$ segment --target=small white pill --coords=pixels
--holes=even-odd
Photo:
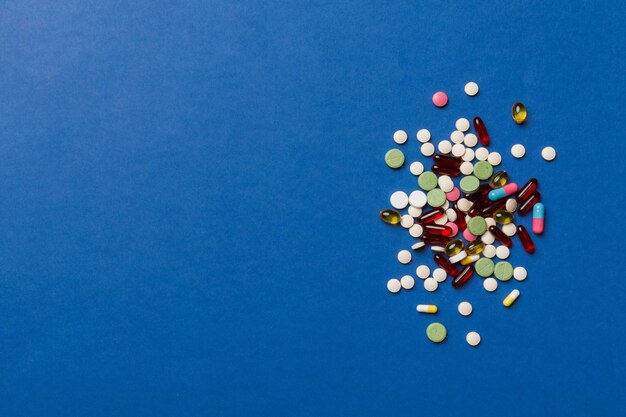
[[[517,203],[516,199],[512,198],[511,198],[506,201],[505,206],[506,210],[512,213],[515,212],[515,211],[517,207]]]
[[[466,316],[470,315],[472,312],[473,308],[471,304],[468,302],[464,301],[458,304],[458,310],[461,315]]]
[[[508,236],[510,237],[515,235],[516,233],[516,225],[512,223],[508,223],[510,224],[503,225],[502,228],[503,233]]]
[[[460,118],[456,121],[455,126],[458,131],[465,132],[470,128],[470,123],[468,119],[464,118]]]
[[[447,200],[446,199],[442,207],[445,211],[446,210],[450,207],[450,202]]]
[[[425,242],[417,242],[411,246],[412,250],[418,250],[424,247],[425,247]]]
[[[412,257],[411,252],[410,252],[407,250],[400,250],[402,251],[398,252],[397,257],[398,261],[403,264],[407,264],[411,262]]]
[[[483,256],[487,257],[488,258],[494,258],[492,257],[496,256],[496,247],[491,244],[486,244],[486,245],[483,250]]]
[[[479,90],[479,86],[474,82],[469,82],[465,85],[464,89],[465,93],[469,96],[474,96],[478,94]]]
[[[400,210],[405,208],[409,203],[409,198],[407,194],[405,192],[401,191],[396,191],[391,195],[390,200],[391,205],[395,208]]]
[[[485,160],[487,160],[489,155],[489,151],[485,148],[483,147],[479,147],[479,148],[475,150],[475,158],[480,161]]]
[[[408,214],[415,218],[416,218],[420,217],[422,213],[422,209],[410,205],[408,208]]]
[[[435,279],[431,277],[424,280],[424,287],[427,291],[431,292],[435,291],[438,287],[438,283]]]
[[[410,171],[412,175],[419,176],[424,171],[424,167],[422,163],[420,162],[413,162],[410,166]]]
[[[472,331],[472,332],[467,333],[466,338],[467,343],[471,346],[476,346],[480,343],[481,339],[480,335],[476,332]]]
[[[401,278],[401,285],[403,289],[409,290],[413,288],[415,284],[415,281],[413,277],[409,275],[406,275]]]
[[[453,155],[457,157],[461,157],[464,155],[466,147],[462,144],[460,143],[454,145],[451,150],[452,155]]]
[[[443,175],[438,178],[438,184],[441,190],[445,193],[451,192],[454,187],[454,184],[452,180],[449,176],[445,175]]]
[[[444,225],[449,222],[448,221],[447,217],[444,213],[444,215],[435,220],[434,223],[438,225]]]
[[[450,140],[455,144],[460,144],[463,142],[464,138],[464,133],[458,130],[454,130],[450,135]]]
[[[431,133],[426,129],[421,129],[417,132],[416,136],[418,140],[418,141],[423,143],[428,142],[431,138]]]
[[[447,277],[447,274],[445,270],[441,268],[437,268],[433,270],[433,277],[436,281],[440,283],[445,281]]]
[[[451,208],[447,209],[446,210],[446,215],[449,221],[454,222],[455,222],[457,218],[457,214],[455,210]]]
[[[556,155],[556,152],[555,148],[548,146],[550,147],[544,147],[541,152],[541,156],[547,161],[551,161],[555,159]]]
[[[435,150],[435,148],[433,144],[429,142],[422,144],[420,148],[421,152],[424,156],[431,156],[434,154]]]
[[[463,156],[462,157],[463,160],[467,162],[471,162],[474,158],[475,154],[473,149],[469,148],[466,148]]]
[[[408,137],[407,133],[403,130],[397,130],[393,135],[393,140],[398,144],[403,144],[407,141]]]
[[[510,251],[508,247],[503,245],[496,247],[496,255],[499,259],[503,259],[503,260],[508,258],[510,254]]]
[[[421,208],[425,206],[427,202],[427,197],[425,193],[423,191],[419,190],[414,190],[408,197],[408,203],[412,206],[417,208]]]
[[[427,279],[430,274],[430,269],[428,266],[424,265],[421,265],[417,267],[416,271],[416,275],[421,279]]]
[[[443,154],[447,154],[451,152],[452,146],[451,142],[447,140],[441,140],[438,145],[438,149],[439,153]]]
[[[489,153],[487,160],[492,166],[496,166],[500,164],[502,160],[502,159],[501,155],[497,152],[493,152]]]
[[[522,158],[525,154],[525,148],[523,145],[519,144],[516,144],[512,146],[511,150],[511,154],[516,158]]]
[[[473,147],[477,145],[478,141],[478,139],[476,135],[472,133],[465,135],[464,139],[463,143],[464,141],[465,146],[469,147]]]
[[[496,290],[498,286],[497,280],[491,277],[489,278],[488,278],[483,281],[483,285],[484,289],[488,291],[488,292],[492,292]]]
[[[465,175],[469,175],[472,174],[474,167],[472,163],[468,161],[465,161],[460,165],[460,169],[461,173]]]
[[[401,216],[401,226],[408,229],[412,227],[414,225],[415,221],[415,220],[411,215],[407,214]]]
[[[387,288],[390,292],[395,293],[399,292],[401,288],[401,283],[398,279],[392,278],[394,279],[390,279],[387,283]]]
[[[513,276],[516,280],[521,281],[525,280],[527,277],[527,270],[523,267],[515,267],[513,271]]]
[[[411,236],[416,238],[420,237],[423,233],[423,227],[419,224],[415,224],[409,228],[409,232]]]
[[[496,225],[495,219],[494,219],[491,217],[484,217],[485,221],[488,227],[494,225]]]
[[[457,201],[457,206],[460,211],[464,213],[466,213],[471,209],[472,203],[471,201],[465,198],[462,198]]]
[[[489,245],[495,242],[495,236],[490,232],[485,232],[481,237],[481,241]]]
[[[442,246],[431,246],[431,250],[434,252],[444,252],[445,248]]]
[[[462,251],[455,255],[449,258],[449,261],[453,264],[457,263],[466,258],[467,256],[466,252],[463,249]]]

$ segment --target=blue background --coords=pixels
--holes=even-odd
[[[423,1],[419,2],[103,1],[3,1],[0,6],[0,220],[0,414],[4,416],[453,416],[462,415],[555,416],[624,415],[625,367],[623,240],[625,48],[624,2],[529,1],[512,3]],[[521,183],[531,176],[539,177],[547,213],[547,231],[532,258],[515,246],[511,259],[529,270],[527,281],[503,283],[493,295],[483,291],[479,277],[457,292],[446,282],[436,293],[427,293],[418,281],[416,288],[393,296],[384,288],[388,279],[410,273],[430,254],[401,267],[394,256],[412,242],[405,230],[384,225],[377,216],[393,191],[417,188],[407,166],[391,171],[382,161],[396,128],[409,131],[410,141],[403,147],[409,162],[422,159],[414,134],[421,127],[429,128],[437,141],[448,136],[457,117],[482,116],[512,178]],[[432,345],[423,330],[434,318],[415,313],[416,303],[437,303],[450,335],[444,344]],[[510,105],[520,99],[530,110],[529,122],[520,128],[510,120]],[[433,107],[429,98],[436,90],[446,90],[451,101],[444,110]],[[503,309],[500,300],[515,286],[523,293],[512,309]],[[543,145],[555,146],[559,157],[549,165],[538,156]],[[480,347],[470,349],[463,336],[472,329],[483,335]],[[455,310],[460,300],[472,301],[475,313],[464,319]],[[516,142],[526,144],[527,157],[512,161],[509,148]],[[481,86],[480,94],[472,99],[463,94],[464,83],[473,80]]]

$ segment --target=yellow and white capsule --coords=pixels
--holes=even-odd
[[[480,259],[480,255],[468,255],[470,256],[466,256],[463,260],[460,261],[461,265],[465,266],[475,262],[479,259]]]
[[[520,291],[516,289],[514,289],[503,301],[503,305],[506,307],[510,307],[513,303],[519,296],[520,295]]]
[[[421,313],[427,313],[432,314],[437,313],[438,309],[436,305],[425,305],[419,304],[421,305],[417,305],[417,311]]]

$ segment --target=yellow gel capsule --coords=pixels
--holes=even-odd
[[[494,213],[493,217],[496,222],[503,225],[509,224],[513,222],[514,218],[513,214],[505,210],[499,210]]]
[[[485,246],[485,243],[479,240],[474,240],[465,247],[465,250],[468,255],[476,255],[481,254]]]
[[[512,117],[514,121],[518,124],[520,124],[524,123],[527,117],[527,112],[526,108],[524,104],[520,102],[516,102],[512,107]]]
[[[454,239],[447,243],[444,249],[444,253],[449,256],[453,256],[458,254],[459,253],[460,253],[464,246],[463,242],[459,239]]]
[[[506,307],[510,307],[513,303],[519,296],[520,294],[519,290],[515,289],[503,300],[503,305]]]
[[[491,188],[498,188],[502,187],[507,183],[508,179],[508,175],[506,171],[502,170],[495,173],[493,175],[490,180],[489,184]]]
[[[390,209],[386,209],[381,211],[379,215],[381,219],[385,222],[389,224],[396,224],[400,223],[401,219],[401,215],[397,211]]]
[[[481,257],[478,255],[472,255],[465,257],[461,262],[460,261],[461,265],[468,265],[478,260]]]

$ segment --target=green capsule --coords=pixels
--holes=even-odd
[[[491,178],[489,184],[491,188],[498,188],[502,187],[507,183],[508,179],[508,175],[506,171],[502,170],[495,173]]]
[[[503,225],[512,223],[514,221],[514,217],[513,214],[505,210],[499,210],[494,213],[493,217],[496,222]]]
[[[527,117],[527,110],[524,104],[520,102],[516,102],[512,107],[512,117],[517,124],[521,124],[524,123]]]
[[[453,256],[459,253],[460,253],[464,246],[463,242],[459,239],[456,239],[449,241],[446,245],[444,249],[444,253],[449,256]]]
[[[468,255],[477,255],[483,252],[484,246],[485,248],[485,243],[479,240],[474,240],[465,247],[465,250]]]
[[[381,211],[379,215],[381,219],[385,222],[389,224],[396,224],[400,223],[401,219],[401,214],[396,211],[392,209],[385,209]]]

